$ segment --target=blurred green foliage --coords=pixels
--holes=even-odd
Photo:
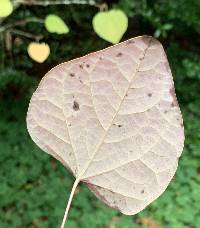
[[[0,227],[4,228],[17,227],[23,228],[28,227],[48,227],[52,228],[59,227],[73,181],[71,174],[57,161],[41,151],[31,140],[27,133],[25,120],[28,103],[31,95],[40,79],[50,68],[58,63],[104,48],[109,44],[99,38],[93,31],[91,25],[92,16],[96,13],[98,9],[85,5],[68,5],[63,11],[63,6],[51,6],[47,7],[29,6],[19,8],[3,22],[3,25],[27,17],[40,17],[52,13],[59,14],[70,27],[70,34],[59,36],[45,32],[41,24],[26,24],[23,29],[36,34],[43,34],[45,39],[51,46],[52,54],[45,64],[36,64],[27,57],[26,49],[29,39],[22,38],[17,35],[12,35],[12,50],[6,50],[5,43],[1,44],[0,54],[1,58],[0,87]],[[174,77],[178,99],[183,113],[186,139],[184,151],[179,163],[179,168],[172,182],[163,195],[143,211],[135,216],[126,216],[106,206],[95,197],[84,185],[80,185],[74,198],[69,216],[67,227],[72,228],[84,228],[88,227],[95,228],[128,228],[151,227],[152,221],[159,226],[169,228],[180,228],[187,227],[200,228],[200,131],[200,66],[199,62],[200,56],[200,40],[199,36],[200,30],[200,4],[198,0],[190,1],[182,0],[172,1],[159,0],[146,1],[120,0],[118,1],[109,1],[109,7],[120,7],[129,15],[129,27],[124,39],[143,34],[157,35],[166,48]],[[148,220],[150,225],[144,225],[144,219]]]

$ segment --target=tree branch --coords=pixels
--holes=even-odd
[[[89,5],[99,7],[94,0],[54,0],[56,1],[52,0],[15,0],[16,3],[28,5],[38,5],[43,6],[56,5],[60,5],[62,4],[67,5],[74,4]]]
[[[27,19],[16,21],[15,23],[9,24],[4,25],[6,26],[1,26],[0,29],[0,33],[5,31],[11,28],[18,26],[22,26],[26,24],[27,23],[31,22],[44,23],[44,20],[43,19],[35,18],[25,18]]]
[[[13,29],[8,30],[12,33],[23,36],[28,38],[35,39],[37,41],[41,40],[43,37],[43,35],[35,35],[27,32],[21,31],[23,30]]]

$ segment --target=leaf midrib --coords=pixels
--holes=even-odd
[[[138,59],[142,58],[141,59],[138,65],[138,66],[135,71],[132,77],[132,80],[131,80],[127,89],[125,93],[123,98],[122,99],[116,112],[109,126],[105,132],[105,133],[102,138],[102,139],[98,145],[97,146],[94,153],[93,154],[91,158],[86,165],[86,166],[83,170],[78,176],[76,179],[80,181],[81,181],[82,178],[89,167],[94,158],[96,154],[99,150],[103,143],[105,138],[106,138],[108,132],[113,123],[113,122],[115,119],[121,107],[121,106],[123,103],[126,96],[127,91],[129,90],[132,84],[132,82],[136,74],[138,73],[141,63],[145,57],[147,51],[151,44],[152,38],[150,38],[149,43],[148,45],[144,51],[144,52],[143,56]]]

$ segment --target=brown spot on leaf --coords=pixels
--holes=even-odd
[[[141,194],[145,193],[144,192],[144,190],[141,190]]]
[[[147,97],[152,97],[152,94],[150,93],[146,94],[149,96]]]
[[[149,35],[145,35],[141,38],[143,42],[147,45],[149,45],[152,40],[152,37],[148,36]]]
[[[83,69],[83,65],[81,64],[78,66],[82,69]]]
[[[118,126],[119,128],[123,126],[119,124]]]
[[[72,77],[75,77],[75,74],[73,73],[68,74]]]
[[[119,57],[123,55],[120,51],[116,56],[117,57]]]
[[[174,87],[173,87],[169,90],[171,91],[169,91],[173,98],[173,102],[171,104],[172,107],[178,106],[178,104],[176,96]]]
[[[134,40],[129,40],[128,42],[127,40],[127,45],[132,44],[136,43],[135,42]]]
[[[73,105],[73,109],[76,111],[80,110],[79,109],[79,103],[76,101],[74,101]]]
[[[86,64],[86,67],[89,68],[91,66],[88,64]]]

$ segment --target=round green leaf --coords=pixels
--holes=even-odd
[[[93,27],[96,33],[103,39],[113,44],[119,43],[119,42],[126,31],[128,26],[128,19],[125,13],[122,11],[118,9],[114,9],[109,11],[103,12],[99,12],[94,16],[93,21]]]
[[[59,16],[55,15],[51,14],[53,15],[48,15],[45,19],[45,26],[48,31],[52,33],[63,34],[65,34],[69,32],[69,28],[68,27],[65,23]]]
[[[1,0],[0,5],[0,17],[5,17],[9,16],[12,12],[13,10],[13,6],[10,0]]]

